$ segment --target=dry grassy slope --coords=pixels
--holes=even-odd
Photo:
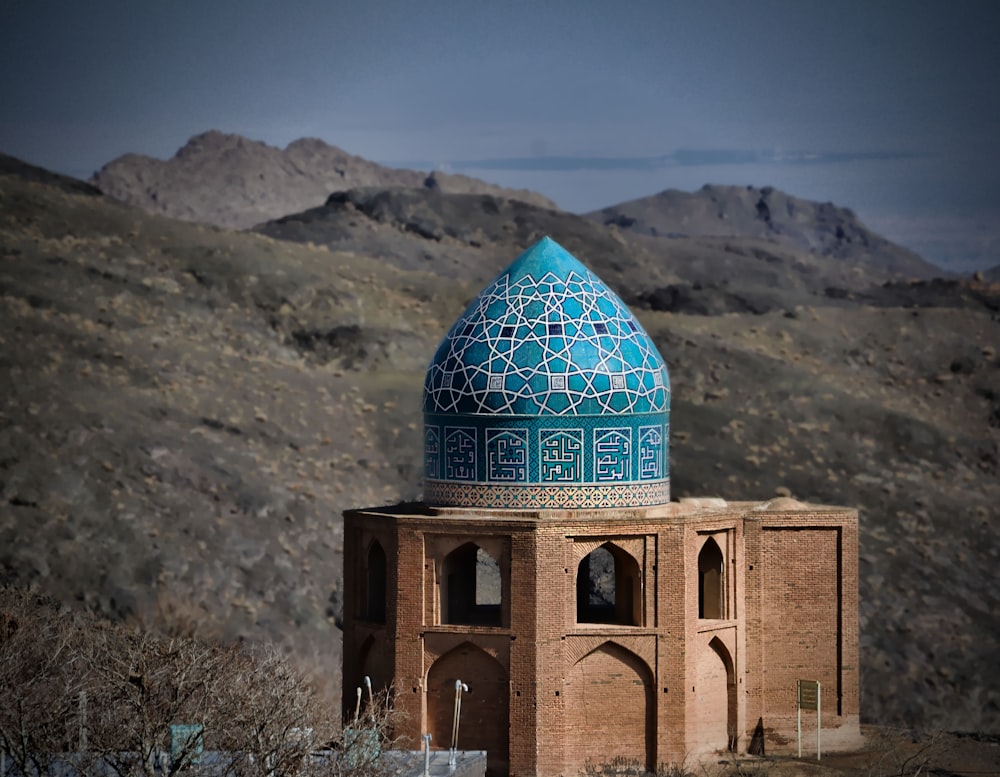
[[[359,256],[152,217],[114,202],[0,175],[0,373],[5,381],[0,420],[0,568],[8,578],[37,581],[54,593],[112,613],[161,623],[194,617],[207,634],[283,639],[336,673],[338,643],[332,622],[338,602],[342,508],[414,497],[419,490],[419,406],[422,371],[437,341],[476,289],[436,275],[402,270]],[[1000,729],[1000,688],[993,669],[1000,647],[996,542],[1000,324],[983,299],[996,301],[997,289],[983,285],[961,308],[869,308],[847,301],[755,315],[699,316],[639,311],[670,365],[673,383],[672,473],[675,493],[763,499],[783,488],[800,497],[862,507],[862,661],[865,715],[874,719],[967,729]]]
[[[297,628],[329,645],[332,595],[340,587],[340,513],[346,506],[416,495],[418,375],[445,324],[434,311],[457,309],[452,293],[416,273],[398,273],[367,260],[152,217],[93,196],[73,195],[5,176],[0,187],[0,313],[4,322],[0,358],[4,387],[0,419],[0,569],[17,580],[37,580],[64,599],[77,599],[112,614],[157,618],[157,607],[182,605],[179,617],[198,617],[209,634],[280,637]],[[321,321],[324,328],[359,327],[365,342],[352,344],[351,360],[378,372],[362,376],[342,370],[336,360],[314,365],[298,350],[292,333]]]

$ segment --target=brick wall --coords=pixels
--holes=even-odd
[[[462,747],[490,750],[490,772],[518,775],[568,775],[620,755],[646,766],[687,760],[695,754],[725,747],[733,739],[744,750],[759,717],[769,729],[771,750],[787,738],[789,718],[794,732],[794,680],[805,676],[837,690],[841,714],[831,725],[857,731],[857,515],[847,510],[762,510],[754,503],[675,504],[642,510],[516,512],[431,509],[413,514],[388,510],[347,513],[345,532],[345,598],[359,595],[366,546],[376,536],[388,556],[388,609],[385,625],[364,622],[357,608],[345,604],[345,702],[354,692],[346,686],[365,671],[376,675],[391,665],[398,706],[409,715],[403,732],[416,747],[421,733],[431,730],[437,747],[449,745],[455,679],[463,679],[473,690],[463,701]],[[466,626],[441,623],[439,566],[449,551],[472,540],[499,561],[504,598],[502,626]],[[634,570],[634,616],[626,623],[577,623],[576,578],[581,558],[605,542]],[[721,618],[698,618],[698,556],[709,536],[720,546],[725,607]]]

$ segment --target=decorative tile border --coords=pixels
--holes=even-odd
[[[424,488],[424,499],[428,504],[493,509],[582,509],[655,506],[669,502],[669,480],[627,485],[537,485],[471,484],[426,480]]]
[[[660,480],[668,477],[666,452],[670,417],[664,412],[643,415],[601,416],[549,416],[527,417],[426,414],[424,433],[424,476],[431,480],[490,483],[589,484],[614,483],[623,484]]]

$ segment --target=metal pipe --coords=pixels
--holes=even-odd
[[[469,687],[459,679],[455,681],[455,697],[451,745],[449,756],[449,766],[454,767],[457,759],[457,751],[461,710],[462,692],[469,692]]]
[[[373,695],[372,684],[370,676],[365,675],[364,679],[364,683],[368,693],[369,706],[372,707],[373,701]]]
[[[357,686],[356,693],[356,704],[355,709],[354,720],[355,724],[358,722],[360,711],[362,696],[362,688]]]
[[[428,733],[421,737],[424,742],[424,769],[423,773],[424,777],[429,777],[430,771],[430,743],[432,738],[432,734]]]

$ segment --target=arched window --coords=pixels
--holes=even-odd
[[[582,559],[577,569],[577,623],[600,623],[626,625],[641,625],[641,594],[640,575],[637,562],[624,550],[609,542],[597,548]]]
[[[445,624],[494,626],[502,626],[502,603],[503,589],[502,578],[497,560],[485,550],[470,541],[445,556],[441,569],[441,622]]]
[[[698,556],[698,617],[702,619],[722,619],[726,617],[726,604],[724,574],[724,557],[721,550],[715,540],[709,537],[705,542]]]
[[[374,540],[371,544],[367,556],[367,561],[365,585],[364,614],[365,619],[373,622],[384,623],[386,619],[387,571],[387,561],[385,552],[378,540]]]

